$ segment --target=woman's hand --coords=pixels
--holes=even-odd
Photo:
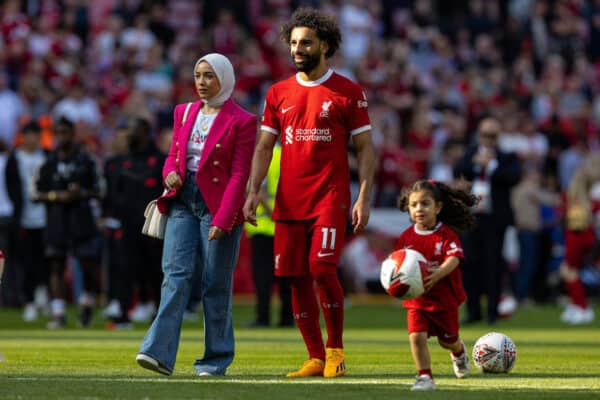
[[[165,179],[164,182],[165,186],[169,191],[174,190],[181,188],[183,183],[181,178],[177,172],[173,171],[173,172],[169,173]]]
[[[208,239],[209,240],[219,239],[223,238],[226,234],[226,232],[222,229],[216,226],[211,226],[209,230]]]

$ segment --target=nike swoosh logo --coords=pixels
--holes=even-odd
[[[295,105],[293,106],[289,106],[291,107],[284,108],[281,110],[282,114],[284,114],[295,107],[296,107]]]
[[[319,256],[317,257],[324,257],[334,255],[334,252],[322,253],[320,250],[317,255]]]
[[[401,273],[396,273],[398,274],[392,274],[390,277],[390,282],[393,282],[401,277]]]

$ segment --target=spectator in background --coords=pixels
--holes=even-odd
[[[469,148],[462,159],[456,165],[454,171],[455,178],[468,181],[472,186],[472,194],[481,198],[474,211],[478,223],[473,230],[465,234],[462,239],[465,256],[463,271],[463,277],[467,294],[467,315],[464,323],[472,323],[482,320],[480,297],[485,294],[487,298],[487,324],[495,324],[498,316],[497,306],[499,302],[502,279],[506,271],[505,264],[502,258],[505,230],[513,221],[513,214],[510,202],[510,190],[520,180],[521,170],[519,162],[514,154],[500,151],[497,146],[498,139],[501,132],[501,125],[497,119],[489,117],[483,119],[479,124],[477,132],[477,143]]]
[[[429,178],[449,185],[454,181],[453,168],[463,157],[465,150],[465,146],[463,140],[449,139],[444,144],[442,150],[442,157],[440,162],[436,163],[432,163],[429,173]]]
[[[7,163],[10,155],[9,148],[0,137],[0,249],[4,250],[9,259],[5,266],[6,271],[5,276],[1,283],[0,290],[0,301],[4,304],[17,305],[20,303],[19,294],[17,288],[17,272],[12,255],[14,251],[15,243],[15,232],[19,222],[14,220],[14,207],[11,198],[8,177]]]
[[[274,278],[274,236],[275,224],[272,218],[280,172],[281,147],[278,143],[273,149],[273,154],[267,175],[259,193],[260,203],[257,209],[257,226],[247,223],[244,228],[252,243],[252,275],[256,293],[256,304],[255,319],[251,326],[256,327],[266,327],[270,326],[271,312],[270,303]],[[276,282],[279,290],[280,308],[280,314],[278,326],[293,326],[293,318],[291,300],[291,291],[288,279],[279,277]]]
[[[96,100],[87,94],[81,80],[77,75],[72,75],[68,81],[68,92],[67,96],[57,102],[52,111],[54,118],[59,119],[63,117],[78,126],[82,125],[84,129],[78,129],[76,133],[88,135],[95,135],[98,127],[101,121],[101,114]]]
[[[0,113],[0,139],[4,142],[6,146],[12,147],[14,140],[16,133],[17,135],[19,118],[25,114],[25,108],[22,100],[18,94],[9,87],[8,74],[4,71],[0,71],[0,110],[3,110]]]
[[[38,305],[34,302],[36,290],[41,293],[47,290],[49,273],[45,264],[43,231],[46,226],[46,211],[44,205],[40,203],[34,203],[31,199],[31,191],[33,187],[33,179],[38,170],[45,161],[47,156],[40,146],[40,138],[41,128],[35,121],[24,126],[22,136],[23,144],[13,151],[7,163],[6,176],[9,192],[14,209],[13,217],[17,227],[17,237],[14,258],[21,271],[18,288],[23,290],[25,305],[23,316],[24,322],[32,322],[38,319]],[[46,304],[39,305],[45,308]]]
[[[160,263],[162,252],[159,240],[141,234],[141,228],[144,223],[144,210],[150,201],[159,197],[163,191],[162,180],[162,173],[165,157],[154,145],[151,126],[147,120],[137,117],[130,117],[127,126],[127,154],[122,158],[116,179],[117,212],[121,225],[123,252],[123,259],[119,264],[117,298],[121,307],[121,315],[113,320],[117,327],[127,328],[130,322],[127,313],[132,304],[133,289],[137,289],[139,303],[132,311],[131,319],[136,322],[149,322],[156,311],[156,303],[159,298],[161,278]]]
[[[79,322],[84,328],[92,323],[92,314],[95,301],[94,295],[97,288],[98,242],[95,218],[90,205],[90,199],[101,197],[101,179],[93,159],[79,148],[75,142],[74,124],[66,118],[60,118],[54,125],[57,146],[39,170],[39,174],[34,179],[34,192],[31,199],[43,202],[46,206],[47,222],[45,233],[45,254],[48,260],[50,270],[51,320],[48,325],[48,329],[57,329],[66,327],[66,284],[64,278],[68,254],[76,257],[82,269],[84,290],[77,301],[79,305]]]
[[[102,200],[102,216],[100,220],[100,225],[103,230],[103,263],[106,267],[107,271],[105,292],[108,304],[104,310],[104,316],[112,319],[107,328],[126,328],[127,326],[119,326],[113,320],[122,317],[124,311],[127,316],[127,309],[123,310],[118,298],[120,282],[122,278],[118,273],[128,267],[122,265],[125,261],[125,250],[123,240],[123,232],[119,209],[121,195],[118,190],[118,180],[123,161],[128,152],[128,132],[126,124],[121,124],[116,129],[115,136],[111,144],[111,150],[104,163],[103,170],[106,189],[106,194]]]
[[[530,297],[532,278],[540,266],[540,240],[542,229],[541,211],[542,205],[557,207],[561,204],[560,196],[544,189],[541,185],[541,176],[539,170],[532,168],[527,168],[524,173],[521,182],[514,187],[511,194],[511,204],[514,212],[515,226],[517,230],[519,247],[519,267],[512,279],[514,293],[518,303],[522,304]]]

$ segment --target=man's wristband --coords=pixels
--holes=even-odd
[[[48,201],[53,202],[56,200],[57,196],[56,192],[54,191],[49,191],[47,195]]]

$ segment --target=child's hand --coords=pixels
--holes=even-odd
[[[426,276],[423,282],[424,287],[424,291],[425,293],[429,291],[443,276],[443,275],[439,266],[430,266],[428,269],[429,274]]]

